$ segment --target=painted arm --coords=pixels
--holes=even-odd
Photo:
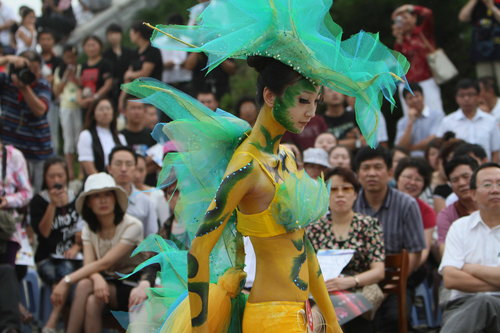
[[[443,274],[444,286],[449,289],[455,289],[464,292],[478,292],[499,291],[500,288],[494,286],[464,271],[452,266],[446,266],[443,270]]]
[[[214,199],[208,208],[203,221],[197,232],[196,238],[193,241],[188,254],[188,285],[191,320],[193,329],[193,333],[208,332],[207,314],[208,310],[208,297],[210,277],[209,262],[209,257],[213,248],[221,236],[227,222],[241,200],[252,187],[255,177],[250,177],[255,174],[253,164],[250,160],[250,158],[239,154],[237,160],[232,160],[218,189]]]
[[[307,256],[309,275],[309,280],[310,292],[319,307],[327,325],[326,332],[328,333],[343,332],[338,322],[336,314],[331,300],[328,293],[326,286],[318,261],[313,247],[309,239],[305,237]]]
[[[477,264],[465,264],[462,270],[467,273],[479,279],[480,279],[497,288],[500,288],[500,267],[496,266],[488,266]]]

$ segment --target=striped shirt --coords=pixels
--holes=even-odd
[[[21,151],[27,160],[43,160],[49,157],[53,154],[51,142],[51,135],[46,113],[39,117],[32,112],[23,97],[21,92],[12,83],[12,82],[6,73],[0,73],[0,107],[2,112],[1,119],[1,139],[6,144],[11,144]],[[47,105],[47,110],[50,102],[51,94],[49,83],[44,79],[38,79],[32,86],[33,91],[36,96],[41,99],[43,103]]]
[[[354,208],[355,212],[374,217],[381,223],[384,237],[384,245],[387,254],[399,253],[402,249],[406,249],[410,252],[421,252],[425,247],[425,242],[422,218],[418,205],[415,199],[408,195],[388,186],[388,191],[385,199],[381,207],[378,211],[374,211],[369,205],[365,198],[363,190],[361,190],[355,203]]]

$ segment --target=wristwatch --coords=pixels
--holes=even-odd
[[[67,276],[64,276],[63,280],[66,284],[70,285],[71,283],[71,279],[70,275],[65,275]]]

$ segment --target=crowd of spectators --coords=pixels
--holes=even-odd
[[[107,27],[105,41],[94,35],[85,36],[81,45],[67,45],[63,42],[77,23],[69,1],[45,0],[41,17],[37,18],[31,8],[22,7],[18,16],[0,0],[0,145],[1,153],[0,218],[16,226],[10,229],[7,222],[0,222],[0,285],[16,286],[26,273],[27,266],[35,266],[42,283],[52,289],[53,308],[43,332],[56,332],[65,306],[70,303],[67,331],[99,331],[103,325],[102,314],[106,304],[114,310],[133,310],[147,297],[145,290],[155,284],[155,272],[147,272],[135,279],[119,280],[114,272],[130,273],[136,263],[127,257],[144,237],[156,233],[177,243],[180,248],[189,246],[189,239],[174,213],[178,193],[175,184],[161,190],[154,189],[164,154],[176,150],[172,143],[157,143],[150,134],[156,122],[170,120],[151,105],[140,104],[120,90],[120,85],[140,77],[152,77],[168,83],[198,99],[202,104],[215,111],[224,95],[230,91],[229,77],[236,72],[237,63],[229,59],[205,76],[206,57],[201,54],[158,50],[149,43],[151,31],[140,23],[133,24],[128,32],[135,49],[123,45],[124,30],[114,22]],[[495,33],[500,22],[500,3],[490,0],[468,0],[458,18],[473,25],[472,57],[477,69],[477,78],[458,77],[455,92],[456,110],[443,110],[440,90],[427,63],[428,45],[435,46],[433,13],[429,8],[406,4],[393,11],[394,48],[408,57],[411,67],[407,77],[411,91],[399,86],[403,116],[396,124],[394,142],[389,142],[384,116],[379,112],[378,148],[369,148],[356,122],[353,98],[324,87],[322,100],[324,112],[315,115],[301,134],[286,133],[281,142],[294,152],[298,165],[314,178],[323,176],[331,182],[330,211],[306,230],[315,248],[352,249],[357,252],[340,277],[326,282],[329,291],[374,287],[383,278],[385,255],[409,251],[409,304],[421,282],[436,278],[438,270],[451,293],[434,302],[443,306],[443,332],[500,331],[497,318],[500,314],[499,216],[500,206],[500,149],[499,44]],[[397,298],[392,296],[380,300],[371,315],[360,317],[343,327],[346,332],[397,331]],[[20,319],[31,319],[20,302],[16,287],[8,288],[0,303],[0,329],[19,330]],[[259,104],[253,97],[243,96],[230,111],[253,126],[259,114]],[[19,247],[34,254],[31,265],[15,256]],[[107,1],[81,1],[88,8],[106,8]],[[183,24],[183,17],[176,14],[167,23]]]

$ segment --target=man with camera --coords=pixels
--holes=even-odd
[[[41,77],[41,57],[35,51],[26,51],[17,56],[0,56],[0,66],[7,65],[9,69],[8,73],[0,73],[0,105],[1,113],[0,137],[3,143],[13,145],[23,153],[28,163],[31,182],[36,193],[40,190],[42,182],[43,162],[53,154],[49,124],[47,120],[47,113],[51,95],[51,91],[49,83]]]

